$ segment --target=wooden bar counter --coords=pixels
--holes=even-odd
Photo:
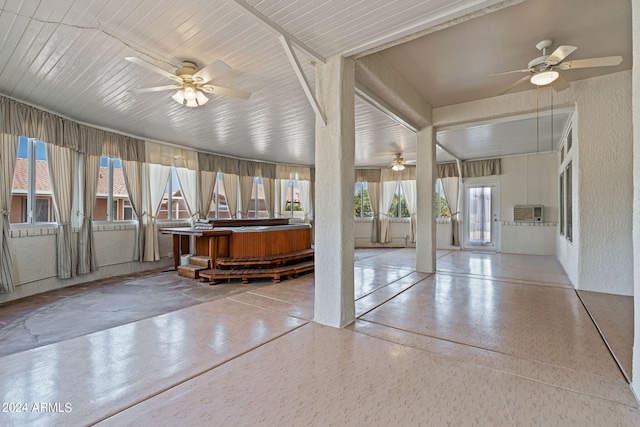
[[[176,268],[180,263],[180,255],[189,253],[189,236],[195,236],[196,256],[208,256],[213,268],[217,257],[225,256],[234,258],[271,256],[300,251],[311,248],[311,227],[307,224],[270,225],[266,220],[250,220],[249,225],[234,226],[229,221],[233,220],[216,221],[214,228],[207,230],[185,227],[160,229],[160,233],[173,235],[174,264]],[[226,223],[233,226],[218,226]],[[281,224],[283,220],[278,220]]]

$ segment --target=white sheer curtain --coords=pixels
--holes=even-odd
[[[303,210],[305,223],[310,223],[313,216],[312,196],[311,191],[311,182],[304,180],[299,180],[298,183],[300,191],[300,200],[301,206]]]
[[[254,206],[250,206],[252,189],[253,189],[254,180],[254,176],[241,176],[240,181],[241,212],[243,218],[248,218],[248,211]]]
[[[142,163],[138,161],[122,160],[122,167],[125,180],[125,184],[129,195],[129,200],[137,221],[136,234],[136,246],[133,258],[143,262],[145,230],[143,220],[143,190]]]
[[[54,203],[54,214],[59,229],[56,237],[57,245],[57,271],[59,279],[68,279],[76,276],[76,265],[75,249],[73,244],[71,219],[73,207],[74,182],[76,177],[75,168],[75,151],[51,144],[45,144],[47,154],[50,186]]]
[[[188,211],[192,219],[197,216],[198,209],[197,202],[198,198],[197,171],[195,170],[184,168],[175,168],[183,198]]]
[[[144,261],[156,261],[160,260],[160,254],[158,238],[157,215],[164,196],[171,171],[171,167],[155,164],[145,163],[146,178],[145,181],[148,187],[146,193],[146,204],[145,211],[146,215],[143,215],[143,220],[145,233],[144,248]]]
[[[287,202],[288,192],[290,188],[290,180],[287,179],[278,180],[276,181],[280,181],[279,188],[280,186],[280,199],[279,203],[280,211],[280,217],[289,217],[290,215],[289,211],[286,210],[286,206]]]
[[[200,197],[198,210],[200,218],[207,218],[211,205],[213,198],[214,191],[217,178],[217,172],[205,171],[200,171],[199,175],[200,179]]]
[[[271,178],[266,178],[262,177],[265,199],[269,213],[269,217],[275,217],[275,205],[274,184],[275,180]]]
[[[80,222],[77,245],[78,249],[78,261],[77,268],[78,274],[87,274],[97,270],[96,255],[93,231],[93,219],[99,174],[100,164],[100,157],[86,154],[80,154],[80,159],[84,172],[80,177],[82,185],[80,206],[81,210],[78,214],[81,220]]]
[[[0,293],[9,293],[15,290],[13,278],[13,266],[11,254],[9,249],[10,223],[10,210],[12,194],[12,184],[15,166],[17,159],[18,138],[17,136],[4,133],[0,133],[0,220],[1,224],[0,231]]]
[[[233,219],[237,218],[237,206],[238,184],[238,176],[234,174],[229,174],[223,173],[223,181],[224,185],[225,195],[230,216]]]
[[[380,226],[380,243],[386,243],[391,241],[388,213],[390,206],[394,196],[397,185],[397,181],[386,181],[381,183]]]
[[[459,235],[458,215],[459,209],[459,177],[447,177],[445,178],[440,178],[451,217],[451,228],[452,236],[451,241],[454,246],[460,246]]]
[[[416,213],[417,197],[416,180],[402,180],[401,183],[403,190],[408,209],[410,214],[410,227],[411,229],[410,242],[415,243],[416,229]]]
[[[379,241],[380,231],[380,182],[368,182],[367,187],[373,216],[372,223],[371,242],[375,243]]]

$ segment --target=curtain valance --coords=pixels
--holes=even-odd
[[[480,177],[494,175],[501,175],[501,164],[500,159],[488,159],[490,160],[467,161],[463,161],[461,166],[463,178]]]
[[[145,161],[144,141],[126,136],[83,125],[28,105],[0,96],[0,132],[20,136],[24,136],[37,139],[55,145],[71,149],[92,155],[105,155],[133,161]]]
[[[355,169],[355,182],[380,182],[381,176],[381,169]]]
[[[395,171],[390,168],[381,169],[381,176],[380,178],[381,182],[395,181],[400,180],[416,180],[416,166],[405,166],[405,169],[401,171]]]
[[[311,172],[309,167],[296,166],[286,165],[276,165],[275,172],[276,174],[275,179],[295,179],[303,181],[311,181]]]
[[[449,163],[445,163],[437,164],[437,174],[438,178],[458,177],[459,173],[457,165],[454,161]]]

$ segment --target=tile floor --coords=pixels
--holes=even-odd
[[[0,306],[0,348],[20,338],[2,330],[38,329],[39,342],[0,357],[0,393],[6,412],[0,412],[0,426],[101,425],[207,426],[214,425],[457,425],[518,426],[523,425],[640,426],[640,407],[588,314],[553,257],[476,254],[469,252],[438,252],[438,273],[431,275],[414,272],[415,250],[357,250],[355,268],[357,321],[346,329],[334,329],[313,323],[314,278],[312,274],[277,284],[261,282],[210,287],[178,280],[172,272],[87,286],[86,292],[65,291],[54,297],[43,296],[41,311],[24,301]],[[49,318],[71,326],[74,316],[77,324],[72,328],[49,326]],[[102,303],[122,304],[122,309]]]

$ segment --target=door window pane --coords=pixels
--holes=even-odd
[[[491,187],[478,187],[474,188],[470,188],[468,195],[469,199],[468,208],[469,219],[468,236],[469,243],[479,245],[485,245],[491,243]]]

